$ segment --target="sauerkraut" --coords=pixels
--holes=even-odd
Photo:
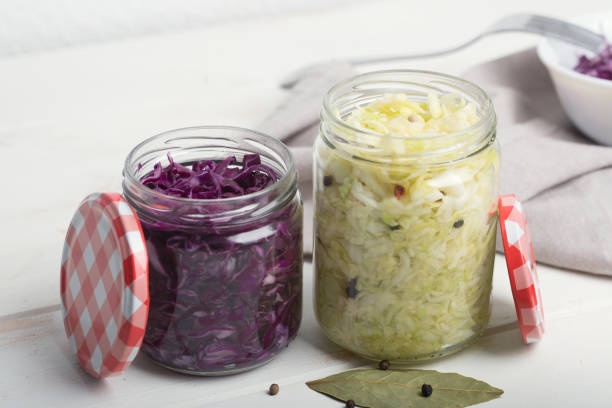
[[[315,312],[321,327],[332,341],[367,358],[406,361],[431,358],[461,347],[480,334],[488,322],[497,219],[496,197],[497,192],[498,153],[492,142],[467,155],[457,144],[474,145],[473,140],[482,139],[482,130],[473,128],[483,117],[475,105],[455,94],[429,95],[426,101],[416,102],[405,94],[389,94],[344,114],[337,113],[337,118],[347,125],[342,134],[326,135],[342,142],[341,148],[319,137],[315,146]],[[433,150],[438,152],[435,162],[426,153]]]

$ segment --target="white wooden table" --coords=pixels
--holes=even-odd
[[[309,14],[271,17],[177,33],[0,60],[0,150],[3,162],[0,251],[0,407],[89,407],[104,406],[241,407],[246,406],[339,407],[343,405],[309,390],[303,382],[366,364],[328,342],[317,327],[312,311],[311,264],[305,267],[304,318],[298,338],[270,364],[250,372],[230,377],[202,378],[176,374],[158,367],[143,355],[121,376],[98,382],[81,371],[64,336],[59,309],[59,258],[66,228],[77,203],[91,191],[120,191],[122,163],[129,149],[144,138],[167,129],[200,124],[229,124],[252,127],[284,96],[276,84],[286,74],[303,65],[327,58],[423,51],[450,45],[470,36],[504,13],[533,9],[566,17],[605,9],[607,1],[586,0],[572,3],[516,1],[490,7],[486,0],[449,2],[443,15],[435,2],[380,2]],[[521,341],[503,260],[498,254],[494,281],[493,314],[487,333],[471,348],[454,356],[422,366],[481,378],[505,390],[504,396],[485,405],[493,407],[537,406],[541,407],[612,406],[609,371],[612,361],[612,279],[539,266],[548,330],[542,343],[526,347]],[[522,35],[508,35],[488,39],[458,55],[418,63],[385,65],[432,69],[458,74],[469,66],[534,44],[535,38]],[[280,384],[280,393],[272,398],[265,393],[272,381]]]

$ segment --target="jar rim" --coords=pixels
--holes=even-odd
[[[434,79],[444,79],[472,88],[483,98],[484,104],[483,109],[485,113],[477,122],[470,126],[455,132],[429,135],[415,136],[411,136],[408,140],[430,140],[449,137],[449,138],[478,129],[495,119],[495,113],[492,101],[486,92],[480,87],[472,82],[466,80],[456,76],[427,70],[395,69],[374,71],[356,75],[343,80],[332,86],[325,95],[321,115],[323,120],[323,114],[335,124],[348,130],[372,137],[378,137],[384,140],[392,140],[397,139],[406,141],[407,137],[386,134],[385,135],[365,129],[357,128],[345,122],[336,116],[332,108],[332,99],[335,94],[344,87],[349,86],[353,89],[358,84],[364,83],[364,80],[378,76],[387,75],[420,75]],[[393,82],[401,82],[397,80]]]
[[[246,128],[226,125],[210,125],[206,126],[194,126],[172,129],[159,133],[144,140],[130,150],[124,162],[123,175],[130,183],[144,189],[149,194],[156,198],[184,204],[212,205],[219,204],[238,203],[243,200],[251,200],[255,198],[265,196],[276,190],[284,190],[290,188],[297,176],[294,159],[288,147],[278,139],[260,132]],[[146,186],[136,177],[133,170],[137,152],[147,145],[165,138],[173,134],[191,131],[214,131],[235,132],[255,136],[263,139],[271,150],[282,158],[285,169],[284,173],[279,175],[279,179],[272,184],[258,191],[240,196],[209,199],[177,197],[161,193]],[[197,136],[192,138],[200,138],[211,139],[212,137]],[[217,213],[217,217],[223,213]]]

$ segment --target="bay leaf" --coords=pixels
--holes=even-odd
[[[372,408],[426,408],[430,407],[443,408],[456,408],[465,407],[487,401],[499,397],[504,391],[479,380],[454,373],[443,373],[433,370],[396,370],[358,369],[344,372],[306,383],[309,388],[343,401],[353,399],[358,406]],[[428,397],[421,396],[421,388],[422,384],[430,384],[433,389],[432,395]]]

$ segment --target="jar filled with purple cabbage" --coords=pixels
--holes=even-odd
[[[149,288],[150,304],[147,328],[141,349],[159,364],[181,372],[203,375],[231,374],[254,368],[269,361],[295,338],[300,324],[302,308],[302,206],[293,159],[287,148],[276,139],[249,130],[230,127],[198,127],[170,131],[150,138],[133,149],[125,162],[123,189],[124,196],[134,209],[141,223],[149,259]]]

